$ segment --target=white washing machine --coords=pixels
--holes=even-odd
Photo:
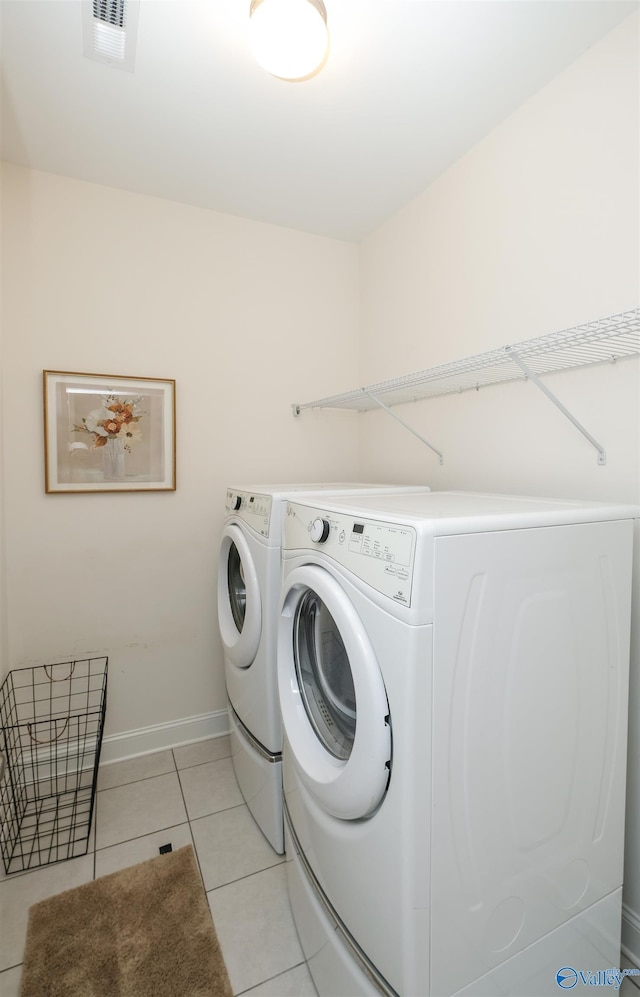
[[[413,486],[343,483],[317,484],[253,485],[228,488],[226,497],[225,517],[218,563],[218,618],[224,653],[234,771],[244,798],[261,830],[278,853],[283,853],[282,779],[281,764],[282,734],[277,692],[276,655],[282,524],[287,499],[295,495],[388,493],[394,491],[428,492],[427,486]]]
[[[544,997],[557,994],[570,969],[593,972],[618,966],[620,947],[632,535],[637,507],[436,491],[432,494],[290,501],[285,522],[277,673],[284,731],[283,768],[290,901],[305,954],[320,997],[383,994],[407,997]]]

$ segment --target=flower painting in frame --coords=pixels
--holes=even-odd
[[[176,490],[175,458],[175,380],[89,374],[44,370],[43,374],[45,450],[45,491],[49,493]]]

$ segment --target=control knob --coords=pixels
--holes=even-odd
[[[311,523],[310,532],[311,540],[317,543],[325,543],[329,537],[330,527],[328,520],[317,518]]]
[[[232,500],[231,505],[232,511],[238,511],[241,507],[242,500],[241,495],[232,496]]]

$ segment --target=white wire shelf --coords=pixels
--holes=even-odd
[[[623,358],[640,355],[640,307],[548,335],[514,344],[461,360],[372,384],[361,388],[309,402],[292,405],[295,415],[308,408],[325,408],[366,411],[403,404],[441,395],[476,390],[488,385],[526,379],[530,374],[539,375],[590,365],[615,362]]]

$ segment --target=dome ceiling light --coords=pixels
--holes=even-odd
[[[287,81],[299,81],[308,79],[316,74],[324,65],[328,56],[329,44],[326,9],[322,0],[251,0],[249,32],[251,48],[258,64],[272,75]]]

